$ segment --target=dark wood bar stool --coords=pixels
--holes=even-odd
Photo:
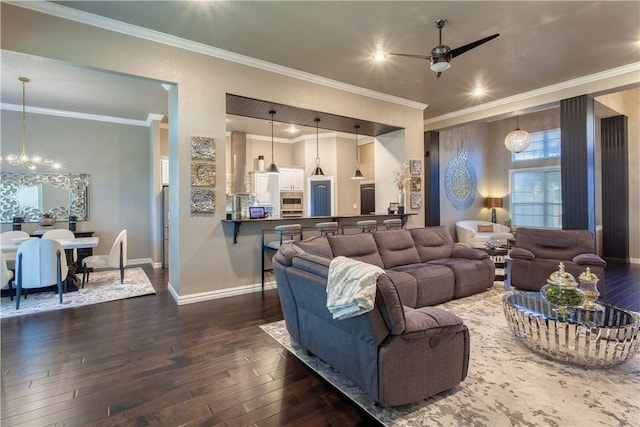
[[[288,224],[286,225],[281,225],[277,226],[272,230],[262,230],[262,255],[261,259],[262,281],[262,291],[264,291],[265,279],[265,272],[269,271],[273,271],[273,267],[265,269],[265,253],[269,252],[274,253],[279,249],[283,242],[290,240],[303,240],[303,229],[301,224]],[[276,234],[279,240],[265,241],[265,234]]]

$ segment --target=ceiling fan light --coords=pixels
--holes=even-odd
[[[523,151],[527,149],[531,144],[531,139],[530,134],[526,131],[519,129],[510,132],[505,138],[505,147],[510,151],[518,153]]]
[[[450,63],[444,58],[440,58],[433,61],[431,65],[431,70],[437,73],[439,73],[445,71],[450,68]]]

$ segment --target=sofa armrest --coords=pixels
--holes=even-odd
[[[589,266],[593,266],[606,267],[607,263],[599,256],[595,254],[582,254],[575,256],[572,260],[573,262],[579,265]]]
[[[399,335],[403,333],[406,327],[405,310],[394,282],[386,273],[377,278],[377,285],[376,304],[386,324],[389,331],[392,335]]]
[[[451,253],[451,258],[462,258],[478,260],[490,257],[487,253],[479,249],[468,247],[457,247],[453,246]]]
[[[508,255],[513,259],[533,260],[535,259],[535,255],[530,251],[526,249],[522,248],[514,247],[516,248],[512,248]]]
[[[303,253],[294,256],[292,259],[292,266],[301,270],[318,276],[327,279],[328,277],[329,266],[332,260],[330,259],[308,253]]]
[[[456,315],[448,311],[434,307],[424,307],[417,309],[405,308],[406,328],[404,334],[402,335],[403,339],[410,341],[413,340],[419,340],[431,336],[435,333],[444,332],[451,330],[457,330],[463,323],[462,319]]]

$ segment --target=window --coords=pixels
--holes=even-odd
[[[531,138],[531,144],[529,148],[519,153],[512,153],[512,162],[518,162],[538,159],[559,158],[561,154],[561,136],[560,129],[556,128],[533,133],[530,134]]]
[[[510,170],[510,208],[513,224],[517,226],[523,226],[553,228],[562,229],[562,204],[560,167],[556,166],[548,167]]]

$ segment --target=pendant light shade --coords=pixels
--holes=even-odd
[[[356,159],[355,170],[353,175],[350,179],[357,180],[362,180],[364,177],[362,173],[359,168],[358,151],[358,131],[360,127],[359,125],[355,125],[354,127],[356,131],[355,151],[356,155]]]
[[[508,150],[517,153],[521,152],[527,149],[531,144],[531,138],[528,132],[523,130],[519,129],[518,119],[518,115],[516,115],[517,124],[516,129],[508,134],[505,139],[505,145]]]
[[[269,113],[271,116],[271,160],[272,160],[271,164],[267,167],[266,172],[268,174],[279,174],[279,170],[274,160],[274,133],[273,129],[274,125],[274,116],[276,112],[275,110],[270,110]]]
[[[315,118],[314,120],[316,123],[316,165],[312,173],[312,176],[320,176],[324,175],[324,173],[320,166],[319,151],[319,126],[320,118]]]
[[[40,166],[44,166],[56,170],[61,168],[61,164],[48,158],[45,158],[37,154],[33,155],[27,154],[26,143],[26,83],[30,82],[30,79],[26,77],[18,77],[19,81],[22,82],[22,149],[20,154],[13,153],[0,157],[0,163],[7,163],[13,166],[23,166],[30,170],[35,170]]]

